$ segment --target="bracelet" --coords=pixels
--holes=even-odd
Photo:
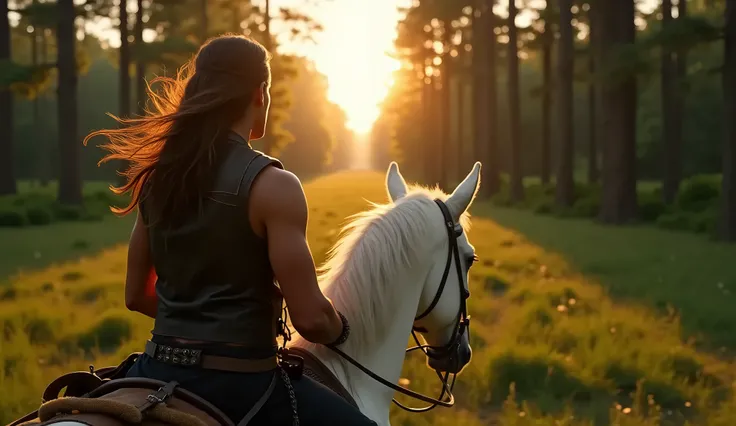
[[[350,326],[347,319],[340,311],[336,310],[337,313],[341,320],[342,324],[342,331],[339,337],[333,342],[326,346],[338,346],[346,342],[350,334]]]

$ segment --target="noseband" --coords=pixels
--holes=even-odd
[[[438,347],[421,344],[417,335],[418,327],[412,326],[412,335],[417,345],[406,350],[407,353],[420,349],[428,358],[441,359],[451,358],[460,345],[463,335],[469,329],[470,317],[467,313],[467,300],[470,296],[469,290],[464,286],[463,271],[460,262],[459,250],[457,240],[463,233],[462,227],[455,223],[446,204],[438,199],[434,199],[436,203],[442,212],[449,245],[446,263],[440,284],[432,301],[426,309],[415,318],[415,322],[429,315],[438,304],[447,283],[453,258],[455,262],[460,294],[460,302],[452,337],[446,345]],[[408,407],[400,403],[395,398],[391,399],[396,405],[407,411],[416,413],[429,411],[437,406],[450,407],[454,406],[455,400],[452,392],[457,374],[435,372],[441,381],[442,389],[439,397],[435,399],[390,382],[370,370],[335,346],[327,346],[344,359],[381,384],[409,397],[431,404],[425,407],[417,408]],[[447,394],[447,399],[442,398]]]

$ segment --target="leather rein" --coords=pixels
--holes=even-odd
[[[461,236],[463,231],[461,226],[455,223],[445,203],[438,199],[434,199],[436,203],[442,212],[449,242],[449,246],[446,264],[439,287],[431,303],[422,313],[415,317],[415,322],[429,315],[439,302],[444,291],[448,279],[453,258],[455,262],[460,294],[460,304],[452,337],[446,345],[439,347],[421,344],[416,333],[417,327],[413,326],[412,335],[417,345],[406,349],[406,353],[421,350],[427,357],[437,359],[445,355],[451,356],[460,343],[463,335],[469,329],[470,317],[467,313],[467,300],[470,296],[469,290],[464,286],[463,272],[461,267],[457,239]],[[409,412],[418,413],[430,411],[438,406],[451,407],[456,403],[452,392],[457,374],[435,372],[440,380],[442,387],[439,397],[433,398],[393,383],[376,374],[335,346],[327,346],[348,362],[381,384],[404,395],[431,404],[425,407],[415,408],[409,407],[402,404],[394,398],[392,400],[397,406]]]

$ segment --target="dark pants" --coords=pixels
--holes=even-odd
[[[205,399],[215,405],[237,424],[265,392],[271,382],[274,373],[279,375],[278,371],[259,373],[237,373],[186,367],[167,364],[143,354],[128,372],[127,377],[142,377],[155,379],[167,382],[175,380],[185,389]],[[307,377],[291,381],[296,395],[300,425],[372,425],[376,424],[332,391]],[[291,425],[293,416],[289,394],[280,377],[271,397],[249,424],[253,426],[262,425]]]

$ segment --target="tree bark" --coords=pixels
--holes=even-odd
[[[34,129],[33,134],[34,139],[38,142],[40,142],[44,136],[41,127],[40,100],[40,93],[36,92],[32,100],[32,121]],[[40,61],[39,54],[39,33],[43,34],[43,30],[39,27],[35,27],[29,38],[31,45],[31,63],[34,68],[38,66]],[[43,150],[39,149],[36,166],[36,176],[39,180],[39,183],[43,181],[43,177],[44,173],[43,169],[44,165],[41,159],[43,155]]]
[[[572,0],[558,0],[560,21],[558,56],[557,66],[558,70],[557,96],[558,102],[557,110],[559,111],[558,124],[558,141],[559,145],[558,154],[556,185],[556,204],[561,207],[571,207],[574,201],[573,161],[574,157],[573,106],[573,86],[574,46],[572,26]]]
[[[437,155],[435,139],[435,133],[432,128],[434,121],[434,115],[433,113],[435,101],[433,98],[434,86],[434,80],[432,76],[425,74],[422,89],[422,109],[423,137],[425,145],[424,149],[419,149],[418,152],[422,157],[422,167],[423,171],[422,175],[424,180],[427,184],[437,181],[436,164],[435,160]]]
[[[485,102],[486,108],[485,116],[478,119],[487,121],[485,138],[481,143],[484,148],[482,157],[483,165],[481,173],[482,183],[480,190],[482,195],[490,197],[496,194],[500,189],[500,163],[498,143],[498,112],[497,63],[498,54],[495,30],[497,22],[493,9],[495,0],[483,0],[486,5],[484,11],[485,18],[483,19],[484,27],[483,33],[485,37],[481,38],[486,42],[484,48],[486,63],[480,65],[484,67],[487,80],[486,85],[479,90],[485,90],[486,94]]]
[[[80,143],[78,139],[77,108],[77,67],[75,49],[76,40],[75,15],[75,8],[72,1],[59,1],[57,4],[58,12],[57,43],[58,55],[57,63],[58,73],[58,112],[60,167],[60,177],[58,198],[60,203],[71,205],[82,205],[82,185],[80,169]]]
[[[550,183],[551,167],[551,132],[552,96],[553,85],[552,74],[552,52],[554,41],[553,25],[551,21],[552,1],[547,1],[545,10],[544,27],[542,37],[542,69],[543,73],[542,96],[542,113],[541,164],[540,172],[542,184],[546,184]]]
[[[673,153],[673,164],[675,168],[677,180],[677,186],[672,201],[675,202],[683,176],[683,159],[682,161],[684,142],[685,110],[687,95],[687,49],[683,48],[678,48],[674,56],[675,66],[673,82],[675,100],[672,107],[672,113],[673,117],[672,121],[673,131],[671,145]],[[679,0],[677,4],[678,15],[678,19],[683,18],[687,16],[687,0]]]
[[[265,26],[264,46],[269,53],[274,54],[276,53],[272,51],[271,27],[270,0],[265,0],[264,22]],[[273,133],[271,132],[272,126],[270,126],[264,139],[263,150],[267,155],[274,155],[274,145],[275,143]]]
[[[722,74],[722,79],[724,100],[725,124],[726,135],[723,153],[723,170],[722,193],[720,220],[720,238],[727,241],[736,241],[736,0],[726,0],[724,34],[724,64]]]
[[[676,74],[676,66],[671,48],[663,45],[661,49],[660,61],[661,83],[661,107],[662,115],[661,124],[662,130],[661,135],[662,139],[661,143],[663,154],[663,201],[667,204],[673,204],[678,191],[680,179],[680,148],[677,143],[675,123],[675,107],[677,88],[675,84]],[[670,28],[672,21],[672,0],[661,0],[662,29]]]
[[[120,23],[119,27],[121,43],[119,53],[120,68],[119,73],[119,115],[125,117],[130,116],[130,93],[130,67],[131,59],[130,55],[129,34],[127,6],[127,0],[120,0],[119,12],[120,18]]]
[[[523,201],[524,197],[523,175],[521,157],[521,125],[519,68],[518,51],[518,30],[515,23],[515,19],[518,13],[514,0],[509,0],[508,34],[509,38],[508,49],[508,70],[509,124],[510,126],[509,135],[511,150],[511,163],[510,167],[511,183],[511,200],[516,203]]]
[[[209,32],[208,15],[208,2],[211,0],[200,0],[200,15],[201,23],[200,27],[201,31],[201,40],[203,44],[207,40]]]
[[[13,95],[9,88],[0,89],[0,195],[16,194],[17,190],[14,173],[13,122]],[[0,8],[3,12],[3,16],[0,20],[0,60],[11,60],[11,33],[9,20],[7,16],[8,12],[8,0],[0,0]]]
[[[461,75],[456,81],[457,94],[455,96],[457,104],[457,118],[455,135],[456,139],[455,148],[455,167],[453,180],[460,179],[466,167],[466,160],[467,156],[465,152],[465,146],[467,143],[465,136],[465,122],[464,118],[465,110],[465,80],[464,75],[466,71],[465,67],[463,54],[461,52],[458,57],[458,70]]]
[[[52,159],[51,150],[45,137],[38,140],[42,145],[38,155],[40,165],[39,176],[40,184],[42,187],[46,187],[51,179],[52,173]],[[40,31],[40,37],[39,41],[40,45],[39,50],[40,55],[39,62],[44,64],[48,63],[48,42],[46,34],[46,29],[42,28]],[[39,105],[39,115],[43,115],[45,108],[41,105]],[[42,96],[46,98],[45,92]],[[43,127],[45,130],[45,122]]]
[[[636,170],[636,145],[635,134],[636,130],[637,86],[636,75],[627,75],[611,76],[605,79],[601,105],[604,107],[601,116],[604,117],[602,138],[603,146],[603,180],[601,204],[599,219],[604,223],[621,224],[633,221],[637,216]],[[634,0],[607,0],[594,3],[594,7],[602,7],[601,13],[609,19],[601,20],[601,43],[606,56],[604,62],[607,66],[615,59],[612,54],[620,47],[634,43],[635,39],[634,13],[635,9]]]
[[[589,185],[597,183],[599,179],[598,142],[598,132],[600,124],[600,119],[599,115],[600,109],[598,105],[600,96],[600,85],[598,81],[598,63],[600,60],[599,25],[600,20],[596,14],[597,8],[591,8],[589,12],[589,21],[590,29],[588,51],[589,49],[588,62],[589,72],[591,80],[588,86],[588,106],[589,110],[588,147],[588,162],[587,177]]]
[[[131,59],[129,37],[129,28],[127,6],[127,0],[120,0],[119,11],[119,17],[120,21],[119,26],[120,37],[119,60],[119,108],[118,115],[121,117],[129,117],[131,106],[131,86],[130,71]],[[127,179],[123,176],[118,176],[118,182],[123,185]],[[125,160],[120,160],[118,164],[122,170],[126,165]]]
[[[144,9],[143,0],[137,0],[137,6],[134,37],[136,46],[136,100],[138,113],[142,115],[145,110],[145,105],[147,97],[146,92],[145,72],[146,68],[143,51],[145,46],[143,39],[143,35],[144,21],[143,23]]]
[[[451,150],[456,149],[451,142],[452,134],[452,119],[451,115],[452,99],[451,83],[453,70],[450,52],[452,44],[452,31],[451,24],[449,19],[444,19],[444,39],[445,49],[442,56],[441,89],[440,88],[441,128],[441,135],[440,139],[441,145],[439,152],[441,153],[439,161],[440,173],[440,185],[447,190],[450,184],[450,161],[452,154]]]

